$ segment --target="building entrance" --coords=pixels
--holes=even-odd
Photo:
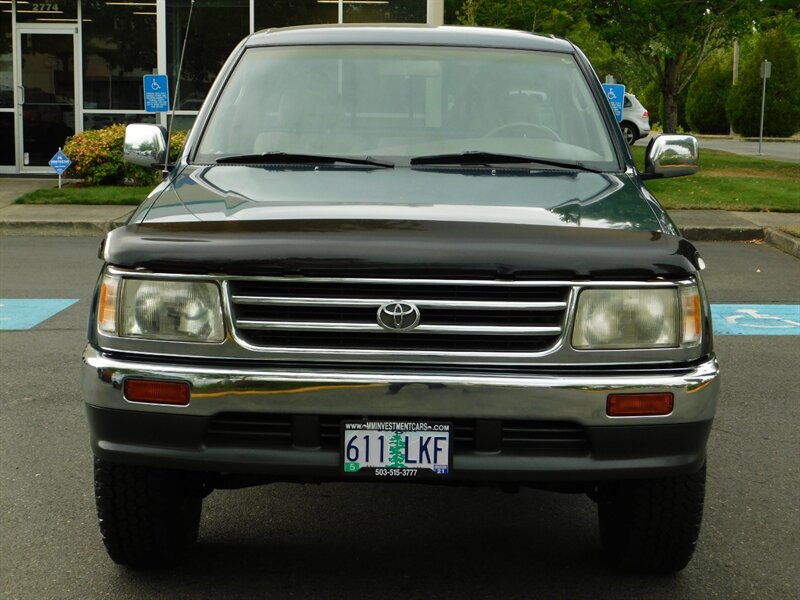
[[[76,132],[76,99],[75,58],[77,54],[77,32],[75,26],[37,24],[18,27],[19,84],[16,95],[18,107],[16,113],[18,122],[17,161],[21,172],[40,172],[48,167],[48,162],[64,143],[65,139]]]

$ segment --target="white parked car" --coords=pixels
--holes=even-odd
[[[650,131],[649,114],[646,108],[644,108],[635,95],[626,92],[623,107],[623,117],[620,125],[624,138],[629,145],[633,145],[635,141],[648,136]]]

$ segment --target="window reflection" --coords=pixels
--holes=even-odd
[[[9,108],[13,107],[13,77],[12,54],[12,24],[10,12],[0,11],[0,108]],[[1,137],[0,139],[11,139]]]
[[[254,0],[255,20],[255,31],[268,28],[313,24],[329,24],[338,22],[338,4],[334,2],[322,2],[318,0]]]
[[[191,29],[188,35],[177,101],[178,110],[198,110],[224,61],[239,41],[249,33],[249,0],[196,0],[192,11]],[[167,3],[167,58],[172,100],[175,93],[175,87],[189,12],[190,0],[172,0]]]
[[[345,2],[343,6],[343,22],[348,23],[425,23],[427,18],[427,0],[378,0],[370,2]]]
[[[144,109],[142,75],[154,73],[157,67],[156,22],[156,0],[149,0],[139,3],[107,3],[96,0],[83,0],[83,14],[84,108],[89,109]]]
[[[155,115],[149,114],[86,114],[84,117],[84,130],[105,128],[113,124],[120,123],[126,124],[135,123],[155,123]]]

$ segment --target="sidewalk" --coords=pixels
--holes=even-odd
[[[24,179],[2,178],[0,182],[0,235],[63,236],[100,236],[123,223],[136,206],[27,205],[14,205],[13,200],[30,190],[54,186],[52,179]],[[712,210],[673,210],[668,212],[686,238],[693,241],[739,241],[760,239],[800,259],[800,213],[767,213]],[[792,230],[796,235],[787,234],[784,229]]]

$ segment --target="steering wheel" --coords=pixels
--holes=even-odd
[[[544,138],[556,141],[561,141],[560,137],[552,128],[539,124],[524,122],[514,122],[501,125],[491,130],[483,136],[484,138],[499,137],[503,137],[503,133],[512,133],[516,131],[516,137],[521,137]],[[526,132],[531,132],[530,137]]]

